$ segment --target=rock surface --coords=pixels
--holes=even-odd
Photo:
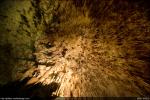
[[[144,6],[137,5],[138,3],[125,0],[116,3],[116,0],[105,1],[93,0],[83,0],[83,3],[79,0],[74,0],[68,1],[64,0],[37,0],[13,1],[7,0],[1,3],[9,5],[5,6],[1,6],[1,11],[5,11],[8,13],[0,12],[4,14],[1,18],[7,16],[3,23],[0,24],[1,25],[0,32],[6,34],[0,34],[2,38],[0,44],[0,46],[5,50],[0,50],[0,60],[5,63],[0,63],[1,73],[0,79],[1,84],[7,83],[10,80],[22,80],[28,77],[32,77],[25,85],[37,84],[40,83],[46,86],[54,83],[59,84],[56,89],[52,92],[51,96],[70,97],[77,97],[118,96],[116,97],[123,96],[127,97],[130,96],[136,97],[143,96],[149,96],[150,94],[150,54],[150,23],[148,18]],[[8,59],[10,54],[12,59]],[[12,75],[6,77],[8,73]],[[6,26],[2,24],[8,24]],[[7,29],[3,29],[4,26]],[[3,68],[7,65],[7,68]]]

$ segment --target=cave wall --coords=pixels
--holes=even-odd
[[[0,59],[1,61],[0,66],[1,72],[0,79],[2,84],[15,79],[19,79],[22,75],[21,73],[26,71],[28,68],[33,67],[35,58],[33,54],[35,50],[35,48],[34,44],[36,40],[44,34],[43,32],[47,24],[51,23],[52,17],[53,19],[52,12],[57,6],[57,4],[55,4],[54,0],[50,1],[42,0],[42,3],[38,0],[24,0],[20,1],[16,0],[4,0],[6,1],[1,0],[0,7],[0,27],[0,49]],[[49,13],[47,14],[44,13]]]
[[[26,0],[22,1],[12,0],[14,1],[7,0],[5,1],[1,1],[0,12],[1,21],[0,26],[0,38],[0,59],[1,77],[0,75],[1,84],[14,80],[29,76],[34,77],[27,83],[29,84],[39,82],[46,84],[50,84],[51,81],[58,82],[60,85],[59,89],[55,92],[56,95],[63,96],[145,96],[150,94],[150,70],[149,66],[150,57],[149,53],[150,49],[149,45],[150,43],[150,34],[149,36],[150,29],[150,25],[147,8],[135,1],[131,2],[127,0],[118,1],[116,0],[105,1],[95,0],[70,0],[50,0]],[[37,68],[36,72],[31,68]]]
[[[24,47],[30,44],[28,40],[29,40],[27,36],[24,31],[17,32],[19,31],[17,30],[21,27],[19,26],[22,20],[21,19],[20,12],[18,11],[22,10],[26,10],[29,9],[30,5],[29,6],[29,1],[18,1],[4,0],[6,1],[1,1],[0,12],[1,18],[0,29],[1,35],[0,33],[1,40],[0,38],[1,54],[1,62],[0,66],[1,70],[1,75],[0,80],[1,78],[1,83],[5,83],[12,80],[12,71],[14,68],[15,60],[14,58],[20,57],[24,56],[22,54],[19,56],[18,57],[18,52],[21,51],[23,51],[23,48],[27,48],[28,47]],[[28,54],[30,52],[32,52],[28,49],[27,50]],[[20,34],[23,34],[27,37],[25,37]],[[27,44],[24,46],[20,44]],[[21,41],[22,40],[24,41]]]

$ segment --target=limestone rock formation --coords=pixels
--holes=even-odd
[[[32,91],[30,97],[40,95],[42,98],[47,96],[48,93],[50,97],[103,97],[130,97],[128,96],[137,97],[145,97],[150,96],[150,26],[148,1],[145,0],[141,1],[120,0],[122,1],[112,0],[35,0],[27,0],[23,1],[11,0],[13,1],[7,0],[0,3],[5,6],[0,6],[0,16],[3,20],[3,23],[0,23],[1,40],[0,41],[0,61],[1,59],[0,68],[0,83],[5,84],[10,81],[19,80],[24,80],[29,77],[30,77],[18,91],[26,91],[37,85],[41,88]],[[22,87],[31,86],[27,90]],[[45,91],[45,88],[47,93],[43,95],[42,91]],[[44,86],[42,90],[42,85]]]

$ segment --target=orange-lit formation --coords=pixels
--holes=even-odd
[[[149,4],[147,0],[140,1],[120,0],[122,1],[114,0],[46,0],[16,1],[18,0],[11,1],[7,0],[2,2],[0,13],[0,19],[2,16],[3,22],[1,25],[0,32],[6,34],[0,34],[1,39],[0,44],[1,49],[0,52],[0,59],[2,63],[0,63],[1,72],[0,77],[0,82],[2,90],[11,82],[15,82],[19,79],[19,83],[13,83],[7,86],[18,88],[14,94],[20,96],[39,97],[47,99],[50,97],[120,97],[146,97],[150,95],[150,67],[149,69],[150,61],[150,33]],[[28,80],[24,82],[27,78]]]

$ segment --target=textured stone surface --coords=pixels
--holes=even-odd
[[[139,5],[136,3],[126,0],[120,1],[116,3],[116,0],[105,1],[93,0],[94,1],[88,0],[74,0],[68,1],[64,0],[30,0],[18,1],[16,0],[12,1],[6,0],[1,3],[6,6],[0,6],[2,15],[0,17],[4,18],[3,23],[0,23],[0,32],[6,34],[0,34],[2,38],[0,44],[1,49],[0,52],[0,60],[4,63],[0,63],[1,72],[0,81],[1,83],[5,83],[11,80],[21,79],[22,80],[28,77],[32,77],[25,85],[29,85],[41,83],[42,85],[46,85],[56,83],[57,87],[54,86],[49,89],[53,90],[55,88],[51,95],[70,97],[71,96],[76,97],[80,96],[81,97],[90,96],[88,97],[107,96],[150,96],[150,65],[149,61],[150,55],[150,37],[149,33],[150,27],[150,23],[144,7]],[[5,76],[9,74],[11,76]]]

